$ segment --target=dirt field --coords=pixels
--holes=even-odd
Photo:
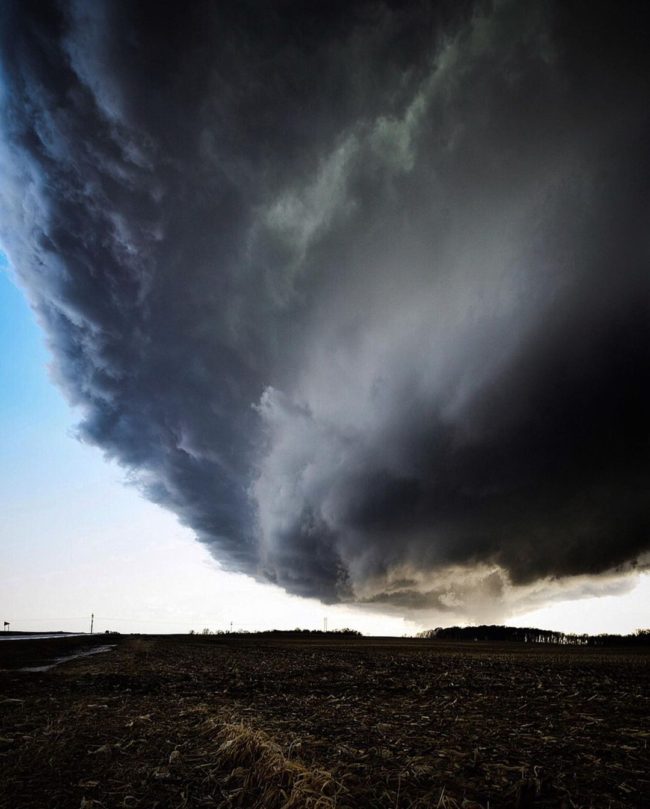
[[[22,672],[14,669],[43,656],[42,647],[16,649],[18,642],[0,645],[0,806],[15,809],[63,807],[237,807],[273,809],[369,807],[466,807],[650,807],[650,655],[640,652],[482,644],[465,645],[413,640],[273,641],[191,637],[155,638],[124,637],[111,652],[69,661],[48,672]],[[46,653],[56,657],[76,643],[70,638]],[[100,637],[94,643],[117,642]]]

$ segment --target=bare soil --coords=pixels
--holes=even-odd
[[[0,806],[21,809],[113,807],[228,807],[300,809],[437,807],[441,809],[517,807],[650,807],[650,655],[641,650],[532,647],[521,644],[459,644],[417,640],[367,639],[276,640],[178,636],[174,637],[112,637],[113,651],[64,663],[47,672],[18,672],[18,663],[54,653],[54,648],[8,649],[23,644],[55,643],[51,641],[2,642],[0,651]],[[80,639],[57,640],[57,657],[72,647]]]

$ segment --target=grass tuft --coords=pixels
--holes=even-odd
[[[241,724],[226,724],[218,730],[214,740],[218,745],[215,756],[215,764],[219,771],[231,773],[222,782],[222,789],[235,806],[245,806],[251,809],[323,809],[344,809],[346,793],[345,787],[326,770],[308,768],[299,761],[287,758],[279,745],[264,733]]]

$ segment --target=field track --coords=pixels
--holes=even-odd
[[[58,640],[0,644],[0,806],[15,809],[237,807],[248,809],[326,809],[352,807],[467,809],[509,807],[650,807],[650,656],[647,652],[501,644],[458,644],[419,640],[367,639],[272,640],[193,636],[97,638]],[[69,652],[75,645],[118,643],[113,651],[73,660],[46,672],[20,672],[16,668]]]

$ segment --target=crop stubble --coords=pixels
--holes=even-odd
[[[122,638],[113,652],[66,663],[44,674],[0,670],[0,765],[2,776],[0,807],[37,807],[239,807],[273,809],[369,807],[466,807],[640,807],[650,805],[649,742],[649,656],[645,652],[521,646],[514,644],[460,644],[407,640],[275,640],[210,637]]]

